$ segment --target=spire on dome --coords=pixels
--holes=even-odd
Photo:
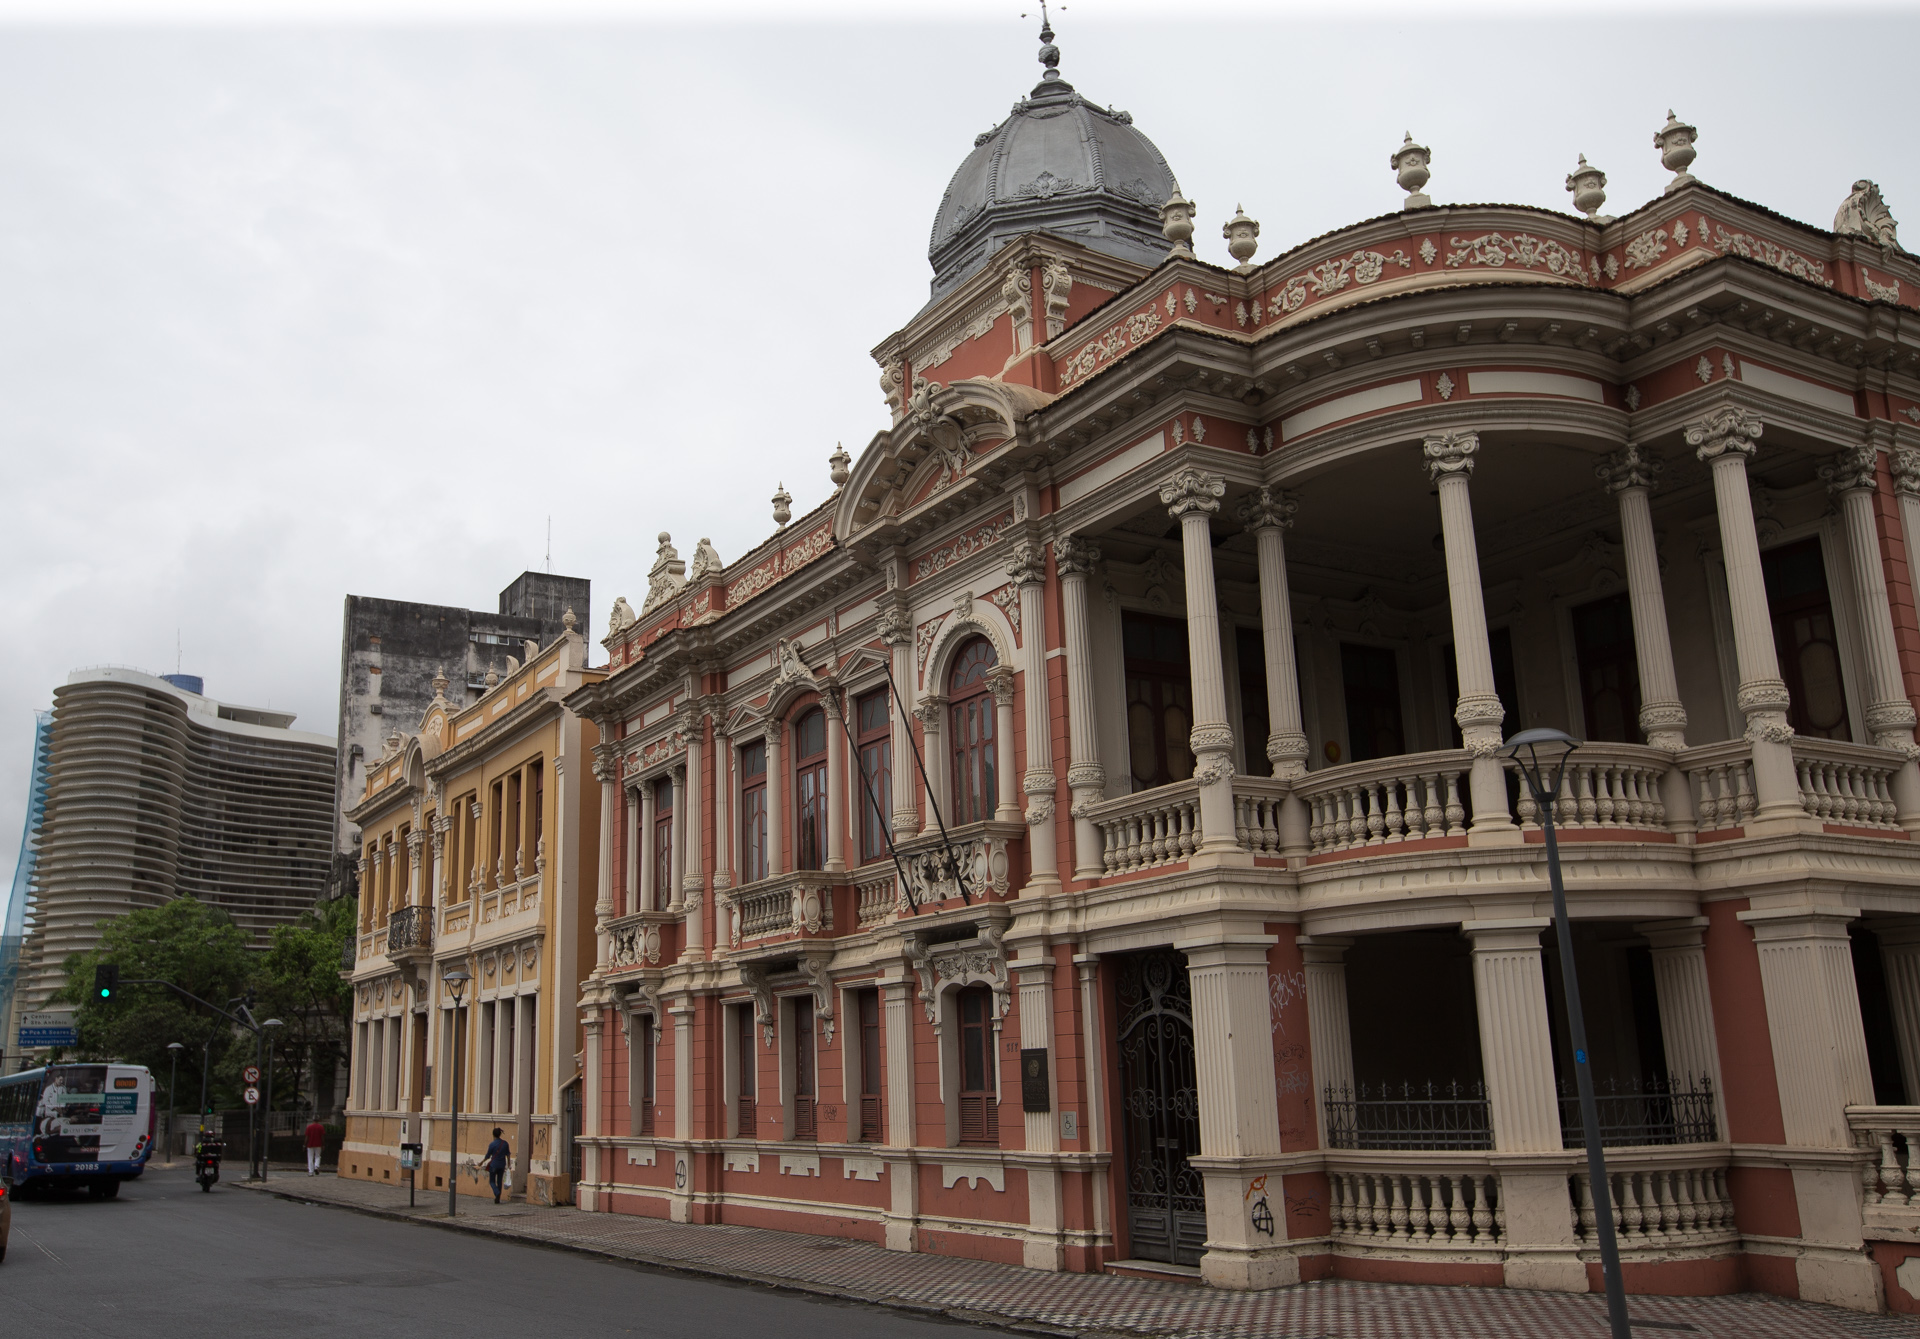
[[[1045,0],[1041,0],[1042,26],[1039,36],[1041,45],[1038,55],[1039,62],[1045,67],[1041,82],[1033,88],[1030,97],[1047,97],[1064,95],[1073,91],[1073,86],[1064,80],[1058,70],[1060,52],[1054,41],[1055,35],[1051,25]]]

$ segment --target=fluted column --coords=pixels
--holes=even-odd
[[[1895,929],[1880,929],[1878,933],[1891,1013],[1893,1017],[1907,1104],[1920,1104],[1920,921],[1908,920]]]
[[[693,961],[704,957],[705,844],[702,818],[705,777],[704,767],[706,718],[696,715],[690,726],[684,771],[685,783],[676,813],[676,833],[680,852],[679,905],[683,914],[682,961]]]
[[[685,875],[685,821],[688,787],[686,767],[683,762],[670,770],[672,807],[667,834],[668,852],[667,888],[656,891],[657,910],[680,911],[678,893]]]
[[[1344,958],[1352,940],[1319,936],[1300,936],[1308,1011],[1313,1078],[1313,1102],[1319,1124],[1319,1147],[1330,1147],[1325,1101],[1331,1090],[1344,1096],[1352,1095],[1354,1075]]]
[[[1461,929],[1471,942],[1483,1069],[1494,1130],[1494,1147],[1501,1152],[1559,1151],[1562,1143],[1539,936],[1550,923],[1544,919],[1466,922]]]
[[[1650,509],[1650,495],[1663,465],[1658,457],[1630,442],[1595,469],[1617,499],[1625,557],[1635,639],[1641,699],[1638,723],[1650,746],[1676,752],[1686,748],[1687,715],[1679,696]]]
[[[843,874],[848,867],[845,857],[848,791],[846,737],[842,719],[842,695],[826,691],[822,696],[821,704],[825,717],[827,744],[827,794],[822,798],[827,814],[827,842],[825,872]]]
[[[787,868],[782,845],[784,806],[786,791],[782,744],[783,724],[777,720],[769,721],[765,738],[767,774],[766,804],[767,816],[768,869],[770,875],[784,874]]]
[[[917,1006],[913,979],[905,976],[881,977],[880,988],[882,992],[886,1142],[896,1147],[911,1147],[915,1141],[914,1117],[915,1113],[913,1011]]]
[[[603,1133],[601,1126],[602,1077],[601,1054],[603,1022],[603,1011],[597,1006],[582,1010],[580,1017],[583,1031],[582,1132],[589,1141],[583,1149],[583,1179],[590,1186],[598,1186],[600,1179],[600,1148],[591,1140]],[[598,1191],[591,1191],[577,1198],[581,1209],[589,1212],[599,1210]]]
[[[1061,582],[1068,697],[1070,762],[1068,774],[1074,823],[1074,877],[1079,880],[1099,879],[1103,871],[1100,834],[1087,811],[1103,800],[1106,778],[1100,761],[1095,720],[1092,655],[1087,603],[1087,581],[1101,556],[1098,547],[1074,536],[1055,541],[1055,566]]]
[[[423,831],[416,829],[409,832],[406,840],[409,862],[405,905],[410,907],[419,906],[422,882],[422,861],[426,835]]]
[[[613,892],[613,848],[618,790],[614,775],[615,765],[609,749],[603,744],[595,746],[592,769],[600,788],[601,806],[600,818],[599,867],[595,902],[596,972],[604,972],[610,960],[610,937],[605,924],[614,915]]]
[[[1845,1115],[1846,1106],[1872,1104],[1873,1094],[1848,928],[1855,914],[1851,908],[1801,907],[1740,912],[1737,917],[1754,931],[1787,1145],[1846,1148],[1853,1143]]]
[[[659,891],[654,887],[656,863],[652,849],[655,814],[655,781],[646,781],[637,788],[633,837],[630,847],[630,870],[628,882],[635,895],[629,906],[629,911],[651,911],[659,908]]]
[[[947,816],[947,779],[951,766],[940,744],[947,700],[939,694],[923,695],[913,712],[922,725],[922,754],[926,770],[927,801],[922,835],[938,834]],[[917,774],[918,770],[911,757],[911,739],[909,735],[904,751],[907,756],[896,759],[896,770],[910,769]]]
[[[986,678],[995,703],[996,771],[996,801],[995,820],[1005,822],[1020,822],[1019,789],[1012,764],[1011,743],[1014,736],[1014,675],[1010,666],[996,666],[987,672]]]
[[[895,606],[881,609],[876,625],[880,638],[889,649],[893,689],[890,693],[891,776],[890,825],[895,841],[911,838],[915,833],[913,744],[907,694],[911,682],[913,629],[910,615],[904,607]]]
[[[1430,478],[1438,488],[1459,694],[1454,716],[1473,759],[1470,782],[1472,828],[1469,838],[1504,840],[1513,832],[1502,765],[1498,757],[1504,709],[1495,687],[1469,488],[1480,440],[1475,433],[1429,435],[1422,444]]]
[[[1644,924],[1635,927],[1649,939],[1663,1043],[1669,1073],[1682,1084],[1703,1080],[1711,1082],[1718,1102],[1721,1092],[1716,1035],[1703,938],[1708,923],[1704,916]]]
[[[694,1073],[693,1068],[695,1008],[691,1000],[683,995],[667,1007],[674,1026],[674,1059],[675,1091],[673,1136],[683,1140],[695,1137],[693,1126]]]
[[[1309,745],[1302,724],[1284,545],[1284,531],[1292,526],[1299,502],[1291,492],[1263,487],[1243,499],[1238,509],[1239,519],[1256,537],[1268,714],[1270,733],[1264,745],[1276,778],[1295,779],[1305,774]]]
[[[1863,638],[1867,676],[1866,726],[1874,745],[1902,752],[1908,760],[1895,778],[1895,796],[1902,818],[1920,818],[1920,771],[1913,760],[1920,752],[1914,741],[1916,713],[1905,691],[1874,511],[1878,451],[1871,444],[1841,451],[1820,472],[1842,508]]]
[[[1059,887],[1055,822],[1056,779],[1052,767],[1050,694],[1047,675],[1044,594],[1046,571],[1044,549],[1023,540],[1016,544],[1005,565],[1009,576],[1019,589],[1023,634],[1022,654],[1025,683],[1025,725],[1026,763],[1021,788],[1027,799],[1026,820],[1030,828],[1028,886],[1038,895]],[[1011,739],[1006,746],[1005,765],[1012,766]]]
[[[1233,731],[1227,720],[1217,595],[1214,578],[1210,525],[1225,490],[1224,478],[1189,468],[1180,471],[1160,488],[1160,499],[1181,527],[1194,718],[1189,743],[1195,756],[1202,825],[1202,851],[1214,854],[1237,851],[1233,825],[1232,776]]]
[[[736,836],[732,823],[735,796],[733,775],[734,749],[722,721],[716,718],[714,741],[715,758],[714,805],[715,850],[713,884],[717,902],[722,901],[718,895],[732,887]]]
[[[1778,667],[1747,474],[1747,462],[1763,429],[1757,415],[1737,406],[1725,405],[1686,426],[1685,440],[1712,472],[1736,648],[1739,683],[1737,702],[1746,719],[1745,736],[1752,750],[1758,818],[1798,818],[1803,815],[1790,747],[1793,733],[1786,716],[1790,698]]]

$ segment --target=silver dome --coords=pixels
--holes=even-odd
[[[1159,207],[1178,190],[1175,177],[1155,145],[1133,125],[1131,115],[1092,105],[1058,74],[1059,52],[1046,28],[1040,55],[1046,73],[1029,97],[1015,104],[1009,118],[976,140],[976,147],[955,173],[935,217],[929,249],[935,299],[984,267],[998,250],[1022,233],[1042,231],[1067,237],[1107,254],[1152,268],[1165,258],[1169,246],[1160,233]]]

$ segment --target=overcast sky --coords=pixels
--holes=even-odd
[[[928,229],[950,173],[1040,73],[1025,3],[733,5],[725,27],[678,27],[704,7],[582,2],[565,11],[521,4],[204,5],[160,26],[125,27],[126,5],[0,3],[0,619],[17,648],[0,683],[0,871],[9,871],[22,821],[33,715],[72,668],[109,662],[168,672],[202,674],[210,696],[295,710],[304,729],[334,733],[342,601],[347,592],[486,608],[521,570],[542,567],[550,514],[553,570],[592,579],[596,638],[614,596],[640,597],[660,529],[688,553],[703,535],[730,561],[771,529],[769,495],[784,480],[800,512],[824,500],[835,441],[857,454],[886,419],[870,349],[926,301]],[[1871,176],[1920,242],[1920,163],[1912,144],[1914,102],[1892,55],[1920,47],[1913,11],[1811,14],[1742,5],[1677,17],[1670,8],[1502,8],[1384,11],[1339,24],[1270,6],[1078,1],[1055,15],[1064,75],[1090,98],[1130,110],[1201,208],[1201,256],[1227,263],[1220,225],[1238,203],[1263,224],[1261,258],[1399,204],[1387,159],[1407,129],[1433,149],[1436,202],[1507,201],[1570,210],[1563,180],[1580,152],[1611,175],[1609,209],[1626,213],[1668,180],[1650,140],[1670,106],[1701,129],[1696,174],[1709,184],[1825,228],[1854,178]]]

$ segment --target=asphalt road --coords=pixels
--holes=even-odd
[[[784,1339],[949,1339],[997,1332],[741,1285],[692,1278],[429,1227],[397,1223],[224,1187],[202,1195],[184,1163],[176,1170],[151,1170],[109,1202],[78,1196],[16,1204],[8,1254],[0,1266],[0,1334],[52,1339],[200,1339],[211,1336],[382,1334],[536,1339],[554,1332],[699,1338],[776,1335]]]

